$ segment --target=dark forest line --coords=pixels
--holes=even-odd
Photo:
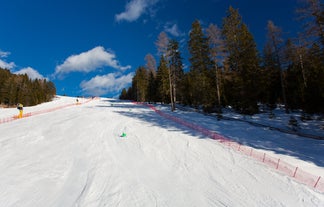
[[[25,106],[31,106],[39,104],[45,102],[51,101],[56,94],[56,89],[54,83],[45,79],[37,79],[33,80],[28,77],[27,74],[12,74],[9,70],[0,68],[0,105],[4,107],[11,107],[16,106],[19,102]]]
[[[287,113],[292,110],[300,109],[309,114],[324,112],[324,5],[318,0],[307,0],[297,10],[300,23],[303,27],[298,36],[284,40],[282,36],[284,31],[269,19],[267,26],[267,40],[262,52],[258,51],[255,41],[237,8],[229,7],[220,27],[211,23],[208,28],[203,28],[198,20],[194,21],[189,35],[188,46],[190,67],[188,71],[184,71],[179,43],[176,39],[170,39],[165,32],[161,32],[155,43],[160,56],[158,63],[151,54],[146,54],[146,65],[138,67],[132,81],[131,87],[123,89],[120,96],[121,99],[128,99],[143,102],[159,102],[171,104],[171,109],[175,110],[175,103],[203,108],[205,112],[221,112],[223,107],[230,106],[240,113],[245,114],[254,114],[259,112],[259,105],[267,106],[271,112],[278,104],[284,105]]]

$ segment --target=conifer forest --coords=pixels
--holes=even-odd
[[[286,112],[299,109],[308,114],[324,113],[324,5],[318,0],[307,0],[296,11],[302,29],[298,32],[298,36],[287,39],[283,38],[284,29],[277,26],[275,22],[269,20],[265,26],[267,30],[266,42],[262,51],[258,51],[253,35],[237,9],[229,7],[222,21],[222,25],[211,24],[205,29],[197,19],[192,23],[186,50],[181,49],[179,40],[170,39],[164,31],[160,33],[155,43],[159,56],[159,61],[155,60],[153,55],[149,53],[145,56],[146,64],[137,68],[130,87],[122,90],[119,98],[145,102],[159,102],[170,104],[172,110],[175,110],[175,103],[202,109],[206,112],[216,112],[221,113],[223,108],[229,106],[238,112],[244,114],[254,114],[260,112],[260,106],[272,110],[279,105],[285,108]],[[189,54],[188,60],[189,64],[185,66],[182,54],[185,52]]]
[[[25,106],[31,106],[50,101],[56,94],[56,89],[54,83],[45,79],[37,79],[33,80],[29,78],[26,74],[12,74],[9,70],[0,68],[0,105],[3,107],[11,107],[15,106],[19,103],[21,103]]]

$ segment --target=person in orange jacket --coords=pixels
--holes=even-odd
[[[22,118],[23,116],[23,104],[19,103],[18,105],[17,103],[17,108],[19,111],[19,113],[18,118]]]

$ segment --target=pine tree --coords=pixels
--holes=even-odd
[[[183,90],[182,95],[183,95],[182,102],[184,105],[188,105],[190,106],[194,105],[193,91],[193,86],[191,77],[190,73],[187,72],[186,74],[185,72],[182,83]]]
[[[49,101],[55,96],[56,92],[55,86],[51,81],[47,82],[46,79],[41,80],[37,79],[32,81],[26,74],[20,75],[15,74],[11,74],[9,70],[4,70],[0,68],[0,104],[4,104],[8,106],[14,106],[18,103],[23,103],[23,105],[28,106],[35,105],[40,103]]]
[[[260,73],[258,52],[257,51],[255,42],[252,35],[248,30],[247,26],[242,21],[242,19],[237,10],[230,7],[228,11],[227,16],[223,21],[223,26],[222,33],[224,36],[229,55],[228,60],[229,69],[232,77],[228,85],[232,87],[231,90],[234,93],[231,101],[234,107],[240,112],[246,114],[252,114],[258,112],[258,108],[257,103],[259,95],[258,87],[259,83],[258,74]]]
[[[156,86],[156,63],[155,59],[152,54],[147,54],[145,57],[146,62],[146,66],[145,66],[148,72],[148,80],[147,97],[147,101],[150,102],[155,102],[156,100],[157,87]]]
[[[324,46],[324,4],[319,0],[304,0],[303,3],[300,8],[297,9],[297,13],[299,14],[299,21],[302,22],[304,29],[303,38],[306,39],[310,40],[310,42],[314,42],[314,41],[323,48]]]
[[[227,58],[226,51],[225,43],[220,30],[217,25],[210,24],[206,31],[207,31],[207,34],[210,47],[210,53],[211,59],[213,62],[215,70],[215,78],[217,97],[217,102],[219,109],[218,111],[221,112],[221,95],[222,81],[221,83],[222,77],[222,68],[224,68],[225,59]]]
[[[324,69],[323,60],[321,57],[321,50],[319,45],[318,44],[314,44],[309,50],[309,52],[305,58],[305,64],[307,68],[307,70],[305,76],[307,80],[307,84],[305,87],[304,107],[303,108],[306,112],[312,114],[318,112],[324,113]]]
[[[282,58],[283,51],[279,49],[283,47],[283,40],[281,36],[282,32],[280,28],[275,25],[272,21],[268,21],[267,29],[268,29],[266,46],[264,50],[265,59],[264,64],[266,71],[267,69],[269,80],[269,87],[267,88],[269,93],[269,98],[268,102],[273,108],[280,97],[285,106],[286,112],[288,112],[288,107],[286,97],[285,85],[284,83],[285,81],[283,77]]]
[[[302,96],[301,94],[303,93],[300,86],[301,78],[300,67],[299,69],[297,54],[296,56],[297,47],[293,42],[291,39],[288,39],[285,44],[284,49],[284,55],[283,64],[286,70],[284,71],[283,75],[285,78],[285,83],[286,91],[288,91],[287,96],[287,108],[292,109],[296,109],[301,107],[302,105]]]
[[[119,97],[119,99],[123,100],[127,100],[127,90],[124,88],[123,88],[121,93]]]
[[[166,33],[165,32],[161,32],[158,37],[158,39],[156,42],[157,49],[159,54],[162,56],[167,63],[168,53],[169,52],[168,50],[170,41]],[[174,111],[175,107],[174,100],[173,89],[171,77],[171,72],[169,67],[168,73],[169,89],[169,94],[171,105],[171,111]],[[160,61],[162,62],[163,64],[162,59]],[[163,85],[164,87],[164,84]],[[163,92],[164,94],[164,91]]]
[[[49,81],[46,81],[46,79],[43,80],[45,87],[45,91],[44,89],[45,93],[44,92],[45,96],[45,101],[49,101],[55,96],[56,92],[56,88],[53,82]]]
[[[134,93],[134,91],[133,87],[129,87],[127,90],[127,99],[130,100],[136,100]]]
[[[8,100],[9,102],[8,92],[10,75],[11,75],[9,70],[1,69],[0,67],[0,104],[4,104],[7,105],[9,104]]]
[[[179,45],[177,41],[176,40],[172,40],[169,42],[167,54],[168,61],[170,89],[171,103],[171,110],[174,111],[175,109],[175,104],[177,100],[177,96],[179,99],[179,90],[181,95],[180,87],[183,76],[183,68],[181,55],[179,49]]]
[[[203,34],[202,28],[198,20],[195,20],[192,25],[192,29],[190,33],[190,37],[188,45],[189,47],[189,51],[191,56],[189,59],[191,64],[190,69],[190,77],[192,86],[193,104],[196,106],[202,105],[206,109],[212,107],[213,103],[213,100],[215,100],[215,94],[212,90],[213,75],[212,70],[213,66],[212,62],[209,57],[209,46],[207,37]]]
[[[149,70],[148,73],[148,80],[147,97],[147,101],[150,102],[156,102],[157,100],[157,92],[156,75],[156,71],[154,74],[152,70]]]
[[[145,102],[147,99],[148,78],[148,74],[146,68],[141,66],[137,69],[134,77],[133,78],[133,87],[135,90],[136,96],[135,94],[136,100],[136,101],[141,102]]]
[[[163,103],[170,103],[170,95],[169,74],[168,69],[167,62],[163,55],[162,55],[160,59],[160,63],[158,67],[157,74],[156,82],[156,86],[158,90],[157,95],[157,100]]]
[[[324,67],[324,4],[320,0],[305,0],[304,3],[297,11],[299,15],[299,19],[303,26],[304,30],[299,37],[298,42],[299,47],[297,47],[299,66],[294,69],[298,79],[303,78],[303,85],[300,85],[302,103],[303,103],[302,107],[307,113],[323,112],[324,87],[323,83],[324,79],[323,75]]]

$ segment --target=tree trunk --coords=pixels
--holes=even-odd
[[[220,92],[219,80],[218,73],[218,68],[216,64],[215,63],[216,73],[216,85],[217,91],[218,103],[219,107],[221,107]]]
[[[173,112],[174,111],[174,107],[173,94],[173,90],[171,76],[171,68],[169,68],[169,78],[170,92],[171,106],[171,111]]]

